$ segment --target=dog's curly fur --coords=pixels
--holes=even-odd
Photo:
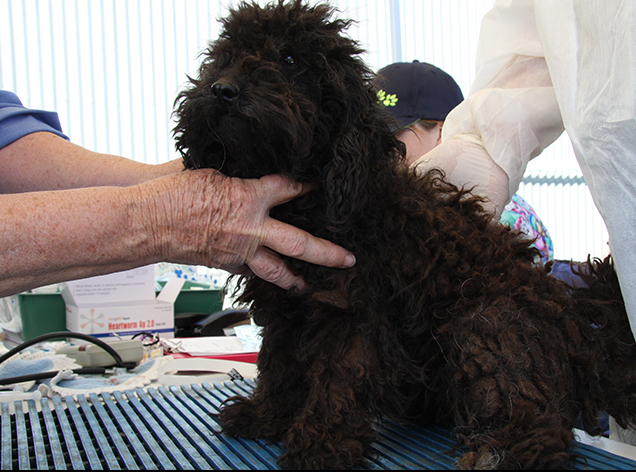
[[[596,435],[598,411],[607,411],[624,427],[636,418],[636,350],[611,260],[588,262],[584,271],[589,288],[572,288],[546,274],[546,268],[535,265],[537,254],[516,232],[492,222],[480,199],[446,182],[441,171],[433,170],[419,177],[404,164],[404,148],[394,135],[390,118],[377,102],[371,71],[361,62],[359,45],[342,34],[350,22],[334,18],[334,11],[327,5],[310,6],[297,1],[267,5],[241,4],[223,22],[223,33],[207,50],[197,79],[177,98],[175,137],[187,168],[212,167],[229,176],[256,178],[276,172],[316,185],[315,191],[272,210],[273,216],[347,248],[355,254],[358,264],[347,270],[325,268],[289,258],[288,265],[308,283],[305,292],[286,291],[254,277],[246,279],[241,300],[250,303],[255,322],[264,327],[257,388],[249,398],[237,397],[223,407],[219,415],[225,432],[243,437],[282,440],[286,450],[279,463],[288,468],[343,468],[360,463],[376,437],[377,422],[387,419],[417,425],[434,424],[453,429],[465,451],[457,465],[463,468],[559,468],[571,466],[572,427],[581,411],[585,430]]]

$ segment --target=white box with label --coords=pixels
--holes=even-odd
[[[169,280],[159,294],[155,296],[154,266],[150,265],[132,270],[67,282],[61,292],[66,305],[66,327],[69,331],[92,335],[99,338],[116,337],[128,339],[140,332],[158,333],[161,337],[170,338],[174,337],[174,303],[185,281],[176,277]]]

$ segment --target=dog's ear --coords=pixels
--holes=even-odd
[[[176,149],[180,153],[187,168],[197,168],[203,166],[202,157],[206,154],[194,155],[196,149],[207,150],[206,140],[210,133],[210,129],[206,115],[208,97],[205,93],[205,88],[202,81],[187,77],[193,86],[181,92],[175,100],[173,116],[177,122],[173,132]]]
[[[352,132],[347,135],[339,137],[324,183],[327,202],[328,221],[332,227],[328,229],[335,232],[346,232],[348,225],[352,223],[350,216],[358,212],[358,208],[365,204],[366,195],[363,189],[366,178],[365,165],[358,160],[359,154],[356,144],[358,140]]]
[[[330,221],[334,226],[332,230],[336,232],[347,231],[348,227],[355,224],[356,219],[366,214],[368,205],[372,204],[373,194],[383,190],[373,187],[378,180],[376,176],[378,172],[389,172],[389,168],[396,165],[405,151],[402,143],[395,138],[389,127],[389,122],[382,117],[382,112],[375,107],[371,107],[357,126],[352,126],[338,137],[332,150],[333,154],[325,177],[324,184]]]
[[[365,214],[365,208],[371,204],[372,192],[382,190],[368,188],[378,181],[376,172],[384,172],[398,162],[405,154],[405,147],[394,135],[390,116],[378,102],[377,91],[373,84],[374,74],[359,57],[361,50],[355,42],[345,37],[339,37],[339,46],[326,55],[322,66],[324,76],[329,79],[322,82],[321,115],[317,128],[317,135],[313,140],[318,143],[330,143],[328,149],[320,148],[313,154],[319,156],[329,155],[326,164],[321,164],[329,221],[334,226],[330,229],[337,233],[347,231],[348,227]]]

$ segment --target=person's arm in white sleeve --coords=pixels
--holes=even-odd
[[[563,124],[535,25],[533,2],[529,0],[499,1],[483,18],[478,49],[476,79],[466,100],[449,114],[444,124],[441,144],[414,163],[422,171],[434,167],[442,168],[450,181],[457,185],[473,188],[473,192],[487,198],[489,203],[487,209],[493,213],[497,222],[503,209],[517,189],[529,160],[537,156],[563,132]]]

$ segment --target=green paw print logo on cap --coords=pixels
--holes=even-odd
[[[377,94],[379,102],[383,104],[385,106],[396,106],[398,99],[396,95],[394,94],[387,94],[384,90],[380,90]]]

